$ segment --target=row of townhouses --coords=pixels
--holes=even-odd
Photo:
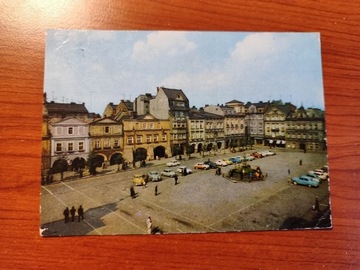
[[[298,107],[281,101],[246,103],[236,100],[229,101],[224,105],[206,105],[201,109],[190,108],[188,99],[182,90],[158,87],[156,95],[146,94],[138,96],[134,101],[123,100],[118,104],[109,103],[101,116],[93,113],[89,113],[84,104],[48,102],[44,93],[44,104],[42,138],[42,169],[46,171],[53,167],[58,162],[65,160],[71,168],[76,169],[83,168],[90,157],[98,159],[99,164],[117,164],[121,161],[134,162],[191,153],[201,153],[205,151],[218,151],[229,148],[239,148],[251,145],[264,145],[274,147],[280,147],[310,151],[323,151],[326,146],[324,113],[321,109]]]

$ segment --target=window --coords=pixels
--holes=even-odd
[[[162,141],[164,141],[164,143],[167,139],[167,138],[166,134],[163,134],[162,137]]]
[[[73,143],[68,143],[68,151],[74,151],[73,147]]]
[[[136,138],[136,143],[142,143],[142,136],[138,135]]]
[[[158,135],[156,133],[154,136],[154,142],[158,142]]]
[[[134,137],[133,136],[129,136],[127,139],[127,144],[133,144],[134,140]]]
[[[79,151],[83,151],[84,149],[84,142],[79,142],[78,145],[78,149]]]
[[[150,129],[154,129],[154,123],[149,123],[149,127]]]
[[[57,152],[61,152],[62,150],[62,144],[61,143],[57,143],[56,146],[56,150]]]
[[[151,141],[151,135],[147,135],[146,138],[146,142],[150,143]]]
[[[107,135],[110,131],[110,127],[108,126],[107,125],[104,129],[104,130]]]
[[[120,140],[116,139],[114,141],[114,147],[119,147],[119,141]]]
[[[72,135],[74,130],[73,131],[73,127],[68,127],[68,135]]]
[[[143,127],[141,128],[146,129],[147,129],[147,123],[143,123]]]
[[[95,143],[95,147],[96,149],[100,149],[100,140],[96,140]]]
[[[104,148],[110,148],[110,142],[107,138],[105,141],[104,139]]]

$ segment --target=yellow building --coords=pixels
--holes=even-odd
[[[49,170],[51,167],[51,135],[49,131],[49,127],[48,120],[49,120],[47,110],[44,106],[43,108],[43,112],[42,133],[42,165],[41,170],[42,174],[44,177],[48,174]]]
[[[98,160],[102,163],[104,162],[109,165],[117,164],[119,158],[122,159],[123,155],[123,141],[122,124],[119,122],[108,117],[94,120],[90,125],[89,129],[91,142],[90,145],[90,151],[92,155],[96,155]]]
[[[170,120],[160,120],[149,114],[148,114],[134,118],[130,117],[125,117],[122,119],[123,123],[124,145],[124,158],[129,162],[135,162],[145,160],[151,160],[157,158],[167,157],[171,155],[170,142]]]

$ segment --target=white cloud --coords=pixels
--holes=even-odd
[[[192,51],[196,48],[196,44],[188,40],[185,32],[176,32],[162,31],[160,32],[153,32],[147,35],[146,41],[139,41],[134,44],[133,48],[132,59],[140,61],[149,61],[157,57],[162,56],[169,56],[174,57],[185,54]]]
[[[255,33],[247,36],[244,40],[237,43],[234,49],[231,53],[231,58],[234,60],[246,61],[250,61],[259,58],[265,58],[275,54],[279,51],[283,50],[285,45],[282,38],[280,41],[278,34],[276,37],[273,33]]]

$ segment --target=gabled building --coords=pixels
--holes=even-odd
[[[158,119],[150,114],[134,117],[124,117],[122,121],[123,125],[124,146],[123,147],[123,157],[129,162],[136,162],[145,160],[149,160],[171,156],[170,137],[171,132],[169,119]]]
[[[110,103],[106,106],[104,110],[103,115],[104,118],[109,117],[115,117],[116,113],[116,109],[118,105],[119,104],[115,104],[111,102],[112,103]]]
[[[97,119],[90,123],[89,127],[89,131],[91,140],[90,149],[92,155],[99,156],[97,160],[102,163],[104,162],[109,165],[117,164],[120,162],[118,159],[122,160],[123,152],[123,135],[122,124],[115,120],[110,117],[104,117],[106,118]]]
[[[269,105],[268,101],[265,103],[261,101],[257,103],[246,102],[245,107],[245,119],[246,131],[245,131],[247,143],[253,145],[251,144],[258,145],[264,145],[264,113],[267,109]]]
[[[209,151],[213,150],[215,151],[221,149],[224,144],[224,118],[219,115],[206,112],[202,110],[191,110],[188,117],[188,135],[189,145],[193,146],[195,151],[196,152],[200,153],[204,151]]]
[[[117,105],[116,110],[116,115],[115,113],[114,119],[118,121],[122,119],[124,117],[128,117],[128,116],[132,117],[135,115],[134,106],[133,102],[132,102],[129,100],[121,100],[119,104]]]
[[[324,111],[314,108],[310,108],[306,109],[302,106],[293,113],[286,118],[286,133],[285,135],[287,148],[296,149],[301,149],[305,151],[321,151],[326,149],[325,121]]]
[[[241,146],[242,142],[245,137],[245,114],[240,111],[246,111],[243,108],[242,110],[243,104],[237,101],[236,102],[236,106],[234,102],[228,102],[233,106],[223,105],[206,105],[204,109],[205,112],[216,114],[223,117],[224,121],[224,148],[231,148]],[[237,108],[239,111],[238,113],[235,109],[235,107],[241,105],[241,106]]]
[[[151,114],[158,119],[163,120],[170,120],[170,125],[171,129],[170,134],[170,140],[172,151],[172,155],[183,154],[187,145],[188,141],[187,136],[187,119],[190,108],[189,107],[189,100],[181,89],[171,89],[163,87],[158,87],[156,96],[150,100],[150,114]]]
[[[90,152],[90,148],[89,127],[88,123],[74,117],[68,117],[58,121],[54,122],[54,120],[50,121],[49,126],[51,134],[51,163],[52,167],[56,167],[56,162],[62,162],[65,160],[70,168],[76,170],[80,168],[84,168]]]
[[[264,114],[264,124],[265,136],[266,144],[272,146],[285,147],[286,141],[285,142],[286,124],[286,118],[292,114],[296,110],[296,106],[288,102],[284,104],[280,103],[271,103]]]

